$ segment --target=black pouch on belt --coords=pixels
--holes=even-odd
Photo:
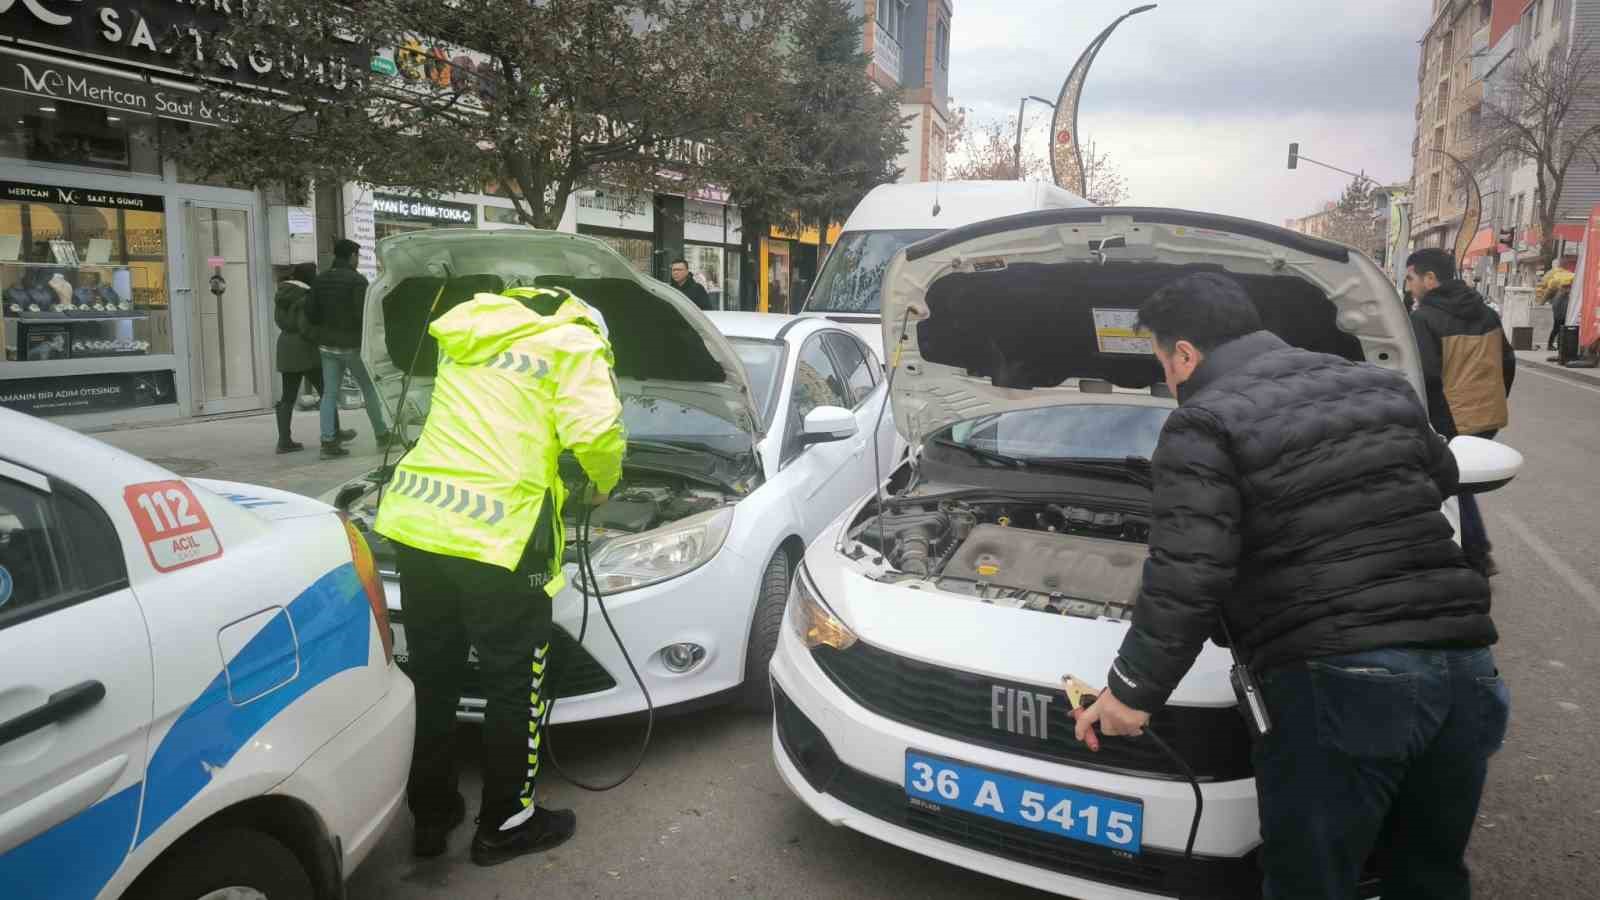
[[[530,540],[529,549],[535,559],[546,561],[550,559],[554,549],[554,493],[547,489],[536,526]]]

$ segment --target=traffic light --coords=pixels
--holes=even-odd
[[[1291,170],[1297,169],[1299,154],[1299,144],[1296,142],[1290,142],[1288,150],[1288,157],[1287,168]]]

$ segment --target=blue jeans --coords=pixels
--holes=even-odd
[[[350,370],[364,396],[365,408],[373,429],[375,438],[381,437],[387,430],[383,415],[383,407],[374,384],[360,357],[359,350],[331,350],[324,348],[320,351],[324,389],[321,396],[321,441],[328,445],[337,440],[337,404],[345,370]]]
[[[1488,648],[1469,650],[1380,650],[1326,657],[1272,669],[1261,679],[1274,730],[1254,748],[1267,900],[1348,900],[1354,896],[1363,865],[1376,849],[1384,899],[1463,900],[1470,897],[1470,878],[1463,857],[1476,817],[1490,756],[1501,748],[1507,726],[1510,697]]]

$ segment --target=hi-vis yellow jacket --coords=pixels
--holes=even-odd
[[[481,293],[437,319],[429,328],[441,351],[429,413],[418,443],[401,461],[384,495],[374,529],[388,538],[418,549],[480,561],[515,571],[540,517],[547,492],[553,500],[553,551],[547,592],[552,596],[563,586],[560,567],[564,534],[560,514],[566,496],[557,465],[562,449],[571,450],[599,491],[610,491],[619,479],[626,445],[610,345],[587,305],[569,295],[553,315],[543,316],[516,300],[553,292],[521,287],[502,295]]]

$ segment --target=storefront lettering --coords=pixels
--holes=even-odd
[[[373,202],[373,208],[376,213],[400,217],[467,224],[473,224],[475,217],[472,207],[445,204],[392,196],[376,195]]]
[[[33,201],[73,206],[83,206],[158,211],[164,209],[164,202],[161,196],[67,188],[0,181],[0,200]]]
[[[349,87],[352,69],[365,66],[367,53],[354,44],[320,60],[292,49],[278,51],[257,46],[240,53],[220,39],[231,18],[245,11],[246,0],[167,0],[163,2],[107,3],[75,12],[54,13],[43,6],[43,0],[0,0],[0,15],[20,2],[33,18],[8,17],[5,31],[20,39],[72,51],[170,71],[182,68],[184,58],[193,63],[212,61],[242,82],[305,80],[336,93]]]
[[[36,71],[21,61],[15,63],[21,76],[24,87],[30,92],[65,99],[82,100],[97,104],[110,104],[122,109],[135,110],[148,110],[150,98],[134,90],[127,90],[109,83],[91,83],[86,76],[62,72],[53,68]]]

